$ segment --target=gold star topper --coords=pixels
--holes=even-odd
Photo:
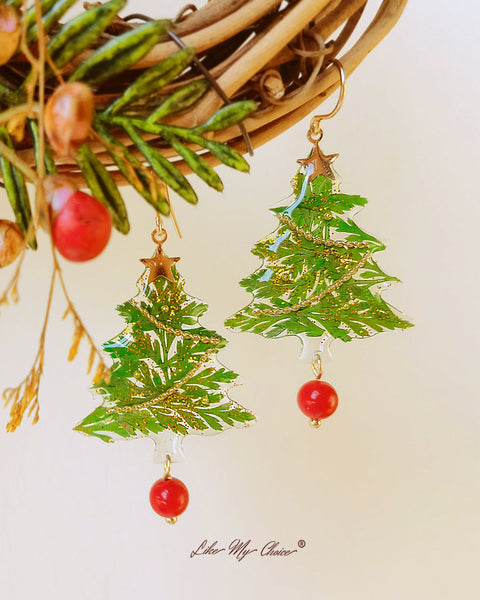
[[[308,158],[298,160],[297,162],[303,166],[312,165],[312,172],[309,177],[309,182],[319,175],[323,175],[334,181],[336,177],[331,167],[330,166],[339,155],[338,154],[324,155],[316,143],[311,154]]]
[[[174,277],[172,271],[172,266],[181,259],[178,257],[169,257],[165,255],[160,245],[155,255],[151,258],[144,258],[139,260],[150,270],[148,281],[149,284],[158,278],[163,277],[169,281],[174,283]]]

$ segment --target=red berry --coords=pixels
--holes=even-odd
[[[168,519],[175,518],[185,511],[187,507],[189,499],[189,494],[187,489],[183,482],[176,478],[169,478],[167,479],[161,479],[155,482],[152,487],[150,493],[150,502],[153,510],[161,516]]]
[[[338,397],[334,388],[329,384],[323,381],[318,380],[312,380],[304,384],[299,390],[297,396],[297,402],[300,409],[306,416],[315,421],[329,417],[336,410],[338,403]]]
[[[101,203],[91,196],[76,190],[63,204],[53,221],[52,234],[54,243],[60,253],[69,260],[77,262],[83,262],[94,258],[101,253],[109,241],[112,225],[111,217],[107,210]]]

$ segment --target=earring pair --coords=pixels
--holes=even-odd
[[[252,422],[254,417],[251,412],[228,397],[227,389],[239,376],[219,363],[216,357],[227,341],[215,332],[204,328],[198,320],[208,307],[185,292],[183,279],[176,268],[179,257],[169,257],[162,251],[167,235],[159,219],[152,237],[158,248],[152,258],[141,260],[147,268],[137,283],[138,295],[117,308],[128,324],[122,332],[103,346],[114,361],[108,377],[95,385],[104,402],[80,423],[75,429],[106,441],[171,433],[158,442],[157,454],[164,462],[165,475],[152,486],[150,498],[153,509],[172,524],[188,505],[188,491],[182,482],[171,476],[171,461],[182,454],[178,436],[218,431]],[[374,259],[374,254],[386,248],[379,240],[362,230],[347,214],[367,203],[363,197],[340,193],[336,176],[331,166],[337,155],[325,155],[318,145],[323,135],[320,122],[337,114],[345,94],[345,75],[342,65],[335,59],[334,64],[340,75],[340,97],[330,114],[313,117],[307,137],[313,146],[308,158],[298,160],[300,167],[293,180],[294,200],[289,206],[271,209],[278,220],[277,229],[255,245],[252,252],[263,260],[262,266],[240,283],[254,297],[248,305],[225,321],[228,327],[273,338],[291,335],[347,341],[368,337],[378,332],[411,326],[380,297],[381,286],[398,279],[384,273]],[[335,388],[322,380],[321,350],[312,354],[312,366],[315,377],[300,388],[297,398],[299,408],[316,428],[337,409],[338,399]]]

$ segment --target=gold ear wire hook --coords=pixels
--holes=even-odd
[[[331,59],[331,63],[335,65],[339,71],[340,81],[340,91],[338,100],[336,105],[331,112],[317,117],[322,120],[331,118],[335,116],[339,111],[343,104],[346,88],[346,77],[344,69],[342,63],[337,59]]]
[[[312,118],[310,123],[310,127],[307,133],[307,139],[313,144],[315,144],[322,139],[323,133],[320,124],[322,120],[329,119],[335,116],[339,111],[343,104],[346,87],[346,76],[342,63],[337,59],[331,59],[331,63],[338,69],[340,78],[340,91],[337,103],[333,109],[329,113],[322,115],[317,115]]]

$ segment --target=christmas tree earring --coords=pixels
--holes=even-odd
[[[116,308],[127,323],[127,327],[103,346],[114,361],[107,376],[95,385],[95,389],[103,398],[103,402],[74,429],[109,443],[117,439],[151,437],[156,442],[156,461],[164,461],[164,477],[153,484],[150,494],[150,501],[153,509],[172,524],[185,509],[189,498],[187,489],[181,481],[171,476],[171,463],[183,457],[182,436],[194,433],[218,432],[234,426],[247,424],[255,418],[250,412],[229,398],[226,391],[237,378],[237,374],[221,365],[216,359],[216,355],[226,344],[226,340],[215,332],[204,328],[198,320],[208,307],[184,292],[184,282],[176,268],[179,257],[167,257],[162,247],[168,236],[158,218],[157,227],[151,236],[157,247],[153,258],[141,259],[147,268],[137,283],[138,295]]]
[[[353,210],[365,205],[367,201],[362,197],[339,193],[338,183],[331,165],[338,155],[325,155],[318,145],[323,135],[320,122],[337,114],[343,102],[345,91],[345,72],[339,60],[332,60],[332,68],[338,69],[340,76],[340,95],[336,106],[329,114],[313,117],[307,137],[313,146],[308,158],[298,160],[301,166],[293,181],[295,199],[291,206],[271,209],[279,221],[278,229],[257,244],[251,252],[263,260],[262,267],[241,281],[241,285],[254,296],[251,303],[225,321],[227,326],[244,331],[249,331],[271,338],[294,335],[300,336],[305,345],[306,338],[320,338],[320,350],[313,353],[312,363],[315,379],[304,384],[297,394],[298,406],[315,427],[334,412],[338,403],[337,394],[331,385],[321,380],[322,370],[321,353],[327,341],[339,339],[345,342],[368,337],[385,330],[404,329],[412,325],[383,300],[380,294],[381,288],[398,279],[384,273],[374,259],[374,253],[385,249],[384,244],[361,229],[347,214]]]

